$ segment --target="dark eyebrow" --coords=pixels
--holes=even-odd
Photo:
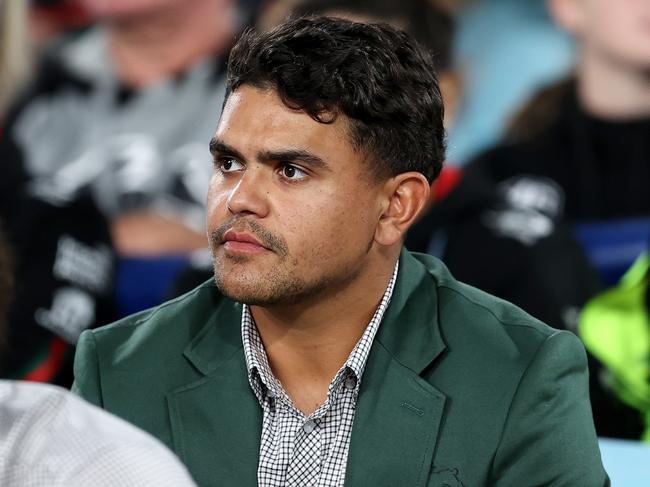
[[[285,149],[287,150],[265,151],[258,153],[257,157],[259,161],[279,161],[291,163],[294,162],[301,162],[313,168],[329,170],[328,164],[320,157],[306,150],[296,149]],[[212,138],[209,145],[210,151],[213,157],[218,155],[227,156],[231,156],[244,162],[244,157],[239,151],[217,138]]]
[[[218,139],[213,137],[210,141],[209,146],[210,153],[214,156],[221,155],[231,156],[243,161],[244,159],[241,153],[232,147],[226,144],[222,141]]]
[[[293,162],[301,162],[313,168],[330,170],[328,164],[320,157],[308,151],[299,149],[285,149],[287,150],[269,151],[264,151],[258,154],[259,161],[280,161],[292,163]]]

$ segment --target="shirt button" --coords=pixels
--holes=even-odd
[[[310,433],[315,429],[316,425],[314,421],[312,420],[307,420],[303,425],[303,430],[308,434]]]
[[[353,390],[355,388],[357,380],[353,377],[348,377],[345,381],[344,386],[345,384],[345,388],[349,390]]]

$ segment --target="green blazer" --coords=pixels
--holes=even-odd
[[[455,280],[441,262],[432,257],[403,252],[392,299],[374,342],[362,381],[350,444],[346,478],[346,486],[596,486],[609,485],[600,457],[590,409],[585,351],[573,333],[551,329],[512,305]],[[262,410],[248,383],[240,330],[241,305],[222,296],[211,280],[184,296],[108,326],[81,334],[75,361],[75,393],[153,434],[175,451],[201,486],[257,486],[256,476],[261,429]]]

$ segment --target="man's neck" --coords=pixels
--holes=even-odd
[[[609,119],[629,119],[650,116],[650,70],[642,70],[612,58],[585,50],[582,54],[578,69],[578,93],[582,104],[586,111],[598,117]]]
[[[108,23],[109,47],[110,56],[121,81],[134,88],[141,88],[184,71],[197,61],[208,56],[223,54],[230,46],[234,38],[236,27],[236,12],[234,7],[219,7],[220,3],[229,6],[230,2],[216,2],[212,0],[192,0],[166,9],[131,18],[115,20]]]
[[[398,256],[394,256],[377,265],[366,266],[367,270],[338,290],[303,302],[287,306],[266,307],[252,306],[251,310],[264,345],[273,374],[278,378],[298,409],[308,413],[316,409],[325,399],[328,387],[336,372],[340,369],[363,334],[379,305],[392,275]]]

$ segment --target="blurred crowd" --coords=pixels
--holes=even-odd
[[[589,354],[593,413],[599,435],[650,440],[650,263],[650,3],[639,0],[445,0],[0,0],[0,225],[10,258],[1,262],[2,279],[13,281],[13,295],[0,295],[0,306],[9,306],[9,317],[1,333],[0,376],[71,386],[74,345],[81,332],[157,304],[194,287],[212,275],[204,227],[204,203],[212,169],[208,143],[216,127],[224,97],[225,65],[230,47],[245,28],[270,29],[289,15],[320,14],[342,16],[361,22],[386,22],[408,31],[435,56],[445,103],[449,161],[433,188],[431,205],[407,237],[408,249],[438,255],[458,279],[510,301],[554,327],[569,330],[581,337]]]

